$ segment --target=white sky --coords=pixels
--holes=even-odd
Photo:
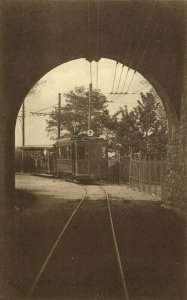
[[[62,105],[65,104],[63,94],[68,92],[76,86],[84,86],[88,87],[90,82],[90,63],[84,59],[78,59],[61,65],[53,69],[45,75],[39,80],[38,84],[33,93],[27,95],[25,99],[25,109],[26,113],[25,124],[25,145],[45,145],[54,143],[49,138],[45,130],[47,117],[36,116],[32,116],[30,112],[38,111],[50,106],[57,105],[58,101],[58,93],[62,93]],[[116,62],[108,59],[100,59],[98,66],[98,87],[107,98],[112,97],[108,94],[111,93],[113,82]],[[136,94],[124,95],[119,98],[117,96],[110,99],[112,101],[108,107],[110,114],[116,113],[120,106],[128,105],[129,110],[136,105],[138,99],[140,99],[140,94]],[[133,93],[142,89],[142,93],[149,90],[151,86],[150,83],[146,88],[142,82],[145,78],[140,74],[136,72],[128,93]],[[22,131],[21,122],[18,118],[17,120],[15,132],[16,140],[15,144],[18,146],[22,145]],[[122,65],[118,64],[113,92],[116,92],[119,81]],[[93,88],[96,88],[96,62],[91,62],[92,70]],[[124,84],[127,67],[125,67],[122,74],[119,90],[120,93]],[[130,69],[124,89],[124,93],[128,87],[134,71]],[[43,112],[50,112],[52,108],[47,109]],[[17,115],[21,116],[21,112]]]

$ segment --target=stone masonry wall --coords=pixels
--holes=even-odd
[[[176,206],[184,210],[187,210],[187,70],[185,70],[184,83],[183,95],[181,105],[180,115],[178,124],[173,131],[174,133],[169,142],[168,149],[168,154],[167,158],[165,174],[162,189],[162,201],[167,204],[171,205]]]

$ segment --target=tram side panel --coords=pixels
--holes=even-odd
[[[107,178],[108,170],[108,161],[107,148],[107,144],[104,142],[100,142],[101,141],[94,143],[95,144],[90,143],[89,150],[89,157],[90,155],[89,164],[89,171],[90,179],[103,179]]]
[[[108,170],[108,164],[107,145],[106,141],[102,140],[86,139],[71,139],[67,140],[59,139],[54,147],[55,151],[55,165],[56,175],[60,177],[65,177],[74,178],[78,180],[96,180],[103,179],[107,178]]]
[[[72,147],[72,143],[68,143],[64,144],[57,144],[56,148],[55,146],[56,164],[56,170],[57,176],[60,176],[67,175],[68,177],[73,176],[73,162]]]
[[[88,158],[88,146],[87,142],[83,141],[75,141],[75,178],[78,179],[89,179]]]
[[[76,144],[76,155],[75,159],[76,167],[76,178],[81,179],[98,180],[107,178],[108,170],[107,145],[105,141],[92,140],[89,140],[85,141],[77,141]]]
[[[20,149],[22,149],[23,161],[23,171],[27,173],[32,173],[36,174],[40,173],[45,174],[53,174],[54,165],[53,158],[54,153],[53,152],[53,147],[43,146],[42,147],[38,146],[25,146]]]

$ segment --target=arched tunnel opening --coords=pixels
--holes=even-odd
[[[150,83],[139,73],[124,65],[108,59],[102,59],[98,62],[89,63],[86,59],[78,59],[57,67],[42,77],[34,86],[28,94],[18,114],[16,126],[16,158],[15,167],[17,172],[21,172],[54,175],[55,161],[52,146],[58,138],[74,134],[74,129],[78,130],[77,134],[87,134],[89,111],[89,82],[92,82],[92,91],[90,107],[90,128],[95,136],[104,138],[108,144],[108,156],[109,162],[108,176],[104,180],[113,183],[125,183],[142,191],[161,197],[161,187],[167,151],[169,126],[167,116],[163,105],[157,93]],[[168,114],[171,120],[171,109]],[[165,107],[169,107],[165,100]]]
[[[185,281],[186,264],[185,223],[182,212],[186,211],[186,144],[187,120],[186,69],[187,64],[186,49],[186,4],[182,1],[165,2],[161,1],[71,1],[22,2],[12,1],[0,3],[2,8],[1,21],[2,52],[3,64],[1,64],[1,103],[0,136],[1,174],[0,178],[1,194],[1,246],[2,275],[1,273],[2,299],[19,299],[29,296],[41,298],[110,299],[180,299],[185,299],[186,294]],[[102,57],[113,60],[113,75],[106,69],[104,73],[110,81],[109,95],[107,104],[111,106],[133,93],[133,82],[137,75],[141,73],[157,92],[164,106],[168,121],[168,141],[161,201],[150,201],[150,196],[143,201],[136,197],[134,187],[140,184],[140,180],[132,174],[131,189],[126,189],[125,200],[121,182],[108,185],[106,190],[102,185],[79,184],[68,182],[61,188],[62,179],[29,176],[18,185],[17,194],[15,199],[15,127],[17,116],[24,99],[36,82],[52,69],[60,65],[84,57],[89,61],[100,61]],[[117,125],[131,112],[123,107],[116,121]],[[140,161],[140,157],[132,157],[131,167],[140,174],[142,170],[134,162]],[[117,156],[121,149],[119,138],[114,149],[112,155]],[[128,74],[129,85],[122,89],[125,79],[124,74]],[[99,159],[96,155],[95,169],[100,165]],[[88,148],[84,147],[84,151],[79,151],[86,157]],[[35,108],[37,113],[47,105]],[[100,88],[95,77],[94,87]],[[97,62],[92,64],[97,74]],[[118,187],[119,199],[116,199],[116,187]],[[28,121],[26,116],[25,128],[28,129]],[[35,136],[39,135],[39,130],[34,130]],[[133,126],[126,126],[131,133]],[[119,165],[113,171],[119,173]],[[26,135],[26,144],[30,141]],[[151,177],[148,170],[148,182]],[[18,175],[23,178],[28,174]],[[98,74],[99,81],[102,74]],[[84,202],[77,201],[77,197]],[[45,193],[41,192],[45,187]]]

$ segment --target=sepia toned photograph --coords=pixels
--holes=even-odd
[[[0,300],[23,300],[27,299],[52,300],[187,300],[187,0],[0,0],[0,217]]]

